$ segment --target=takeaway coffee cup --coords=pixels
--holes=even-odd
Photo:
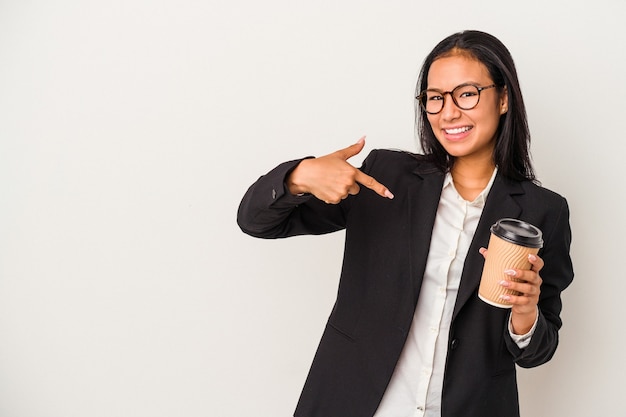
[[[509,218],[505,218],[497,221],[491,228],[491,234],[488,246],[488,253],[486,257],[479,288],[479,298],[491,305],[508,309],[512,305],[499,297],[504,294],[518,295],[518,293],[499,284],[503,280],[518,280],[504,273],[505,269],[530,269],[531,265],[528,259],[529,254],[536,254],[543,245],[542,233],[540,229],[530,224],[520,220]]]

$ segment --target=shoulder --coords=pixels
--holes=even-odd
[[[396,149],[373,149],[363,162],[362,169],[364,172],[373,171],[385,171],[390,170],[398,172],[407,171],[415,172],[421,174],[440,173],[436,166],[424,155]]]
[[[567,205],[566,198],[554,191],[544,187],[534,182],[530,181],[522,181],[521,185],[525,193],[530,197],[539,201],[546,203],[550,203],[553,205],[559,205],[557,206]]]

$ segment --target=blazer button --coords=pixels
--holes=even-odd
[[[459,340],[455,338],[455,339],[452,340],[450,345],[450,349],[453,350],[457,348],[459,344]]]

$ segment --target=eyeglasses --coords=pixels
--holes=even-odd
[[[425,90],[416,97],[423,109],[430,114],[436,114],[442,111],[445,104],[445,95],[449,94],[457,107],[463,110],[470,110],[474,108],[479,104],[480,94],[483,90],[495,87],[497,86],[494,84],[484,87],[480,87],[473,84],[462,84],[449,91],[444,92],[434,89],[429,89]]]

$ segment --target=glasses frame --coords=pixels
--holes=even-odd
[[[497,87],[497,85],[493,84],[486,86],[480,86],[470,83],[465,83],[457,86],[451,91],[442,91],[435,89],[427,89],[423,91],[417,96],[415,97],[419,102],[421,108],[427,113],[432,115],[440,113],[445,107],[445,103],[446,95],[449,94],[453,102],[459,109],[464,110],[470,110],[476,108],[480,101],[481,91],[492,88]],[[478,94],[478,99],[475,105],[471,107],[467,108],[462,107],[458,104],[454,95],[454,92],[460,88],[470,86],[477,88]],[[441,109],[436,112],[430,112],[426,109],[426,105],[423,99],[427,92],[433,91],[441,94],[442,98],[442,102]]]

